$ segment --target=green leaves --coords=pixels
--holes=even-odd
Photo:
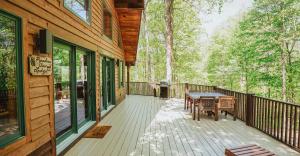
[[[224,39],[229,39],[232,41],[222,42],[218,42],[219,39],[214,38],[214,44],[210,46],[213,47],[211,51],[213,53],[210,58],[208,69],[211,75],[216,75],[217,78],[209,77],[211,84],[218,83],[220,81],[227,82],[222,84],[225,87],[230,87],[233,85],[225,80],[232,75],[237,75],[233,81],[236,84],[240,84],[234,89],[246,92],[253,92],[257,94],[279,99],[287,95],[289,101],[296,101],[300,98],[300,93],[296,88],[300,73],[295,70],[298,65],[300,55],[299,48],[295,46],[295,42],[299,43],[299,29],[300,22],[299,19],[299,0],[256,0],[253,9],[237,24],[239,25],[231,36],[224,36]],[[222,59],[231,60],[237,64],[228,63],[230,64],[218,64],[212,59],[221,52],[216,47],[221,45],[226,48],[225,55]],[[218,66],[227,69],[236,67],[231,73],[227,73],[220,78],[220,77],[216,71],[211,69],[218,69]],[[288,62],[282,62],[282,55],[287,57]],[[286,65],[287,77],[282,73]],[[287,93],[281,92],[283,87],[287,87]],[[282,83],[284,79],[287,80],[287,84]]]

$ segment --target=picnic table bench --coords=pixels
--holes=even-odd
[[[275,156],[275,154],[269,151],[268,150],[257,145],[244,145],[246,146],[242,146],[228,149],[226,147],[225,151],[225,155],[228,156]]]

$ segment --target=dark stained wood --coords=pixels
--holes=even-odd
[[[246,121],[246,125],[251,126],[253,125],[252,121],[253,115],[253,94],[247,94],[246,111],[247,109]]]
[[[116,9],[117,13],[122,37],[124,51],[125,53],[125,61],[130,64],[135,64],[137,49],[139,37],[140,25],[141,21],[142,11],[141,9],[118,8]]]
[[[140,9],[144,9],[144,0],[114,0],[115,7],[118,8],[129,8]]]
[[[225,151],[225,155],[228,156],[255,156],[253,155],[258,156],[275,156],[275,154],[259,146],[255,145],[245,145],[247,146],[243,146],[235,148],[227,149],[226,147]]]

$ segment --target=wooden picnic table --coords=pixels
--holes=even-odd
[[[189,108],[188,107],[187,100],[192,100],[194,105],[199,102],[200,98],[207,97],[212,97],[217,98],[215,99],[218,100],[219,97],[224,96],[228,96],[226,95],[221,93],[215,92],[190,92],[186,94],[185,99],[185,107]],[[218,113],[215,113],[215,119],[217,122],[218,118]],[[195,121],[195,110],[193,114],[193,118]],[[215,105],[217,111],[218,110],[217,105],[216,106]],[[192,109],[192,105],[191,108],[191,112],[193,112]],[[217,102],[216,100],[216,104],[217,103]]]

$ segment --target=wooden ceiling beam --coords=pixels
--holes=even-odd
[[[126,8],[116,8],[116,9],[118,16],[120,28],[121,33],[123,42],[123,47],[125,54],[125,61],[132,64],[135,64],[137,51],[139,36],[140,27],[141,23],[142,10],[138,9]],[[120,0],[119,2],[123,2],[127,0]]]

